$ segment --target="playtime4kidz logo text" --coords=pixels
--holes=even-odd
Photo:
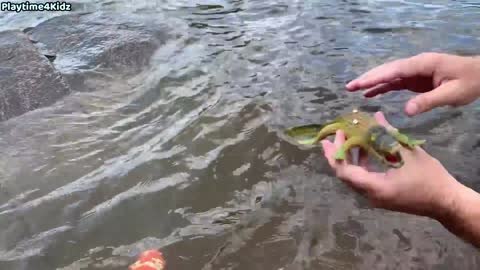
[[[50,2],[36,3],[32,3],[27,1],[19,3],[9,2],[0,2],[0,10],[3,11],[17,12],[17,13],[21,12],[30,11],[71,11],[72,9],[71,4],[69,3],[57,1],[58,2]]]

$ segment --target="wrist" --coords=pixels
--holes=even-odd
[[[478,78],[476,75],[480,70],[480,56],[474,56],[473,58],[473,62],[474,62],[471,68],[470,69],[474,75],[473,76],[471,79],[473,86],[472,92],[473,90],[475,97],[475,99],[476,99],[480,98],[480,83]]]
[[[447,229],[454,234],[478,248],[480,248],[480,194],[476,192],[468,187],[463,185],[450,176],[450,180],[445,186],[442,201],[441,196],[438,201],[439,211],[435,211],[436,213],[433,217],[443,225]]]
[[[470,188],[462,184],[450,176],[451,180],[448,185],[446,185],[438,204],[439,211],[432,217],[444,225],[446,228],[459,234],[465,233],[471,225],[472,221],[480,219],[480,194],[479,194]]]
[[[441,185],[439,188],[435,202],[433,205],[435,209],[432,213],[431,217],[437,220],[442,223],[451,221],[459,219],[459,211],[463,210],[464,200],[464,195],[468,192],[467,187],[463,185],[455,179],[450,175],[445,176],[445,181],[440,181]]]

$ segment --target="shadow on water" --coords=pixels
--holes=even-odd
[[[440,109],[415,118],[403,116],[403,106],[410,94],[390,94],[366,101],[359,93],[346,93],[344,84],[372,67],[389,60],[425,51],[439,51],[471,55],[479,53],[478,30],[475,23],[480,17],[476,4],[460,1],[432,5],[424,1],[392,1],[386,7],[382,1],[199,1],[92,1],[77,5],[82,12],[113,12],[138,16],[155,25],[159,16],[173,27],[172,34],[150,59],[150,64],[139,73],[119,76],[110,70],[91,70],[81,74],[82,79],[97,74],[90,82],[89,91],[76,92],[52,106],[31,112],[0,124],[0,188],[0,269],[126,269],[144,249],[162,249],[170,269],[373,269],[478,269],[480,257],[474,249],[453,236],[438,224],[428,219],[371,208],[366,200],[336,179],[327,165],[320,147],[302,148],[286,139],[282,131],[293,125],[325,122],[354,107],[371,112],[382,110],[394,125],[413,135],[428,139],[427,149],[447,166],[461,181],[477,190],[479,144],[478,131],[480,111],[477,103],[463,109]],[[19,15],[0,14],[1,29],[32,27],[56,14],[40,14],[36,18]]]

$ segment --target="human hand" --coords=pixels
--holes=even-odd
[[[367,89],[364,93],[364,97],[372,97],[392,91],[407,89],[420,94],[410,99],[406,104],[405,111],[407,115],[412,116],[428,111],[437,107],[448,105],[454,107],[468,104],[472,102],[480,96],[480,58],[476,57],[468,57],[436,53],[423,53],[412,57],[396,60],[384,64],[374,68],[347,84],[347,90],[352,91],[364,90]]]
[[[358,167],[347,160],[341,161],[335,159],[335,153],[345,141],[344,131],[337,131],[335,141],[323,140],[322,144],[325,156],[338,177],[354,189],[366,195],[374,207],[435,218],[440,215],[444,215],[453,208],[450,198],[454,198],[451,193],[455,191],[461,184],[452,177],[439,161],[431,156],[418,146],[411,150],[402,147],[401,154],[405,163],[400,169],[390,169],[384,173],[370,172],[366,166],[366,157],[361,157]],[[382,113],[378,112],[374,115],[378,122],[386,127],[390,126]]]

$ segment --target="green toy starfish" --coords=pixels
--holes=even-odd
[[[335,158],[338,160],[344,160],[349,150],[353,147],[359,147],[363,149],[368,153],[374,156],[387,166],[397,168],[403,166],[404,162],[400,153],[400,148],[403,146],[411,149],[418,145],[424,144],[426,140],[417,140],[409,138],[407,135],[401,133],[398,129],[391,127],[386,128],[378,123],[372,115],[354,109],[353,112],[340,116],[325,125],[320,125],[316,124],[294,127],[287,130],[286,134],[295,139],[298,144],[316,145],[325,138],[336,133],[337,130],[343,130],[347,138],[345,142],[336,153]]]

